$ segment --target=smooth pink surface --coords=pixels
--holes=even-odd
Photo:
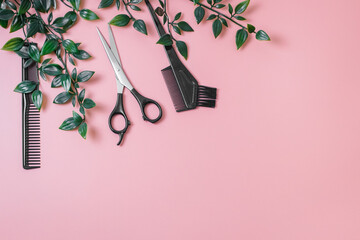
[[[77,134],[58,130],[61,121],[71,115],[72,107],[52,105],[52,99],[62,90],[50,88],[50,83],[41,81],[41,88],[46,94],[46,102],[42,114],[42,169],[32,171],[23,170],[21,164],[21,96],[11,91],[21,79],[20,60],[15,54],[1,51],[0,56],[1,87],[0,150],[0,238],[6,240],[120,239],[129,240],[265,240],[351,240],[360,239],[360,147],[360,120],[359,43],[360,1],[319,1],[253,0],[245,16],[256,26],[267,31],[273,39],[271,43],[263,43],[252,40],[240,51],[235,51],[234,37],[236,30],[233,25],[216,41],[212,35],[210,22],[197,26],[192,15],[193,7],[187,0],[170,2],[171,15],[180,9],[196,31],[183,36],[190,46],[190,59],[185,63],[202,84],[217,87],[219,91],[216,109],[200,109],[182,113],[175,112],[160,70],[168,65],[163,49],[155,43],[158,37],[147,12],[140,14],[149,24],[149,38],[130,29],[114,29],[123,64],[131,81],[144,95],[154,98],[162,104],[165,113],[162,121],[155,125],[144,122],[134,99],[126,92],[125,105],[132,124],[122,147],[115,146],[118,139],[107,127],[107,118],[114,106],[116,97],[114,75],[96,33],[95,26],[99,26],[106,34],[106,24],[117,12],[113,10],[96,11],[103,20],[95,22],[80,21],[67,35],[79,43],[95,57],[91,61],[80,62],[79,70],[96,70],[93,80],[85,84],[88,96],[94,99],[99,106],[88,114],[89,129],[88,139],[84,142]],[[12,35],[1,29],[0,43],[1,47]],[[84,8],[96,9],[99,1],[84,1]]]

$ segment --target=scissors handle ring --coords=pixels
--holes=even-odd
[[[118,93],[116,106],[114,108],[109,117],[108,122],[109,127],[112,132],[119,135],[120,136],[120,140],[118,144],[116,145],[120,145],[122,141],[124,135],[128,128],[130,124],[130,122],[127,117],[124,110],[123,105],[123,98],[122,93]],[[112,121],[115,116],[119,116],[118,115],[122,116],[124,118],[125,126],[120,130],[115,129],[112,124]]]
[[[159,103],[151,99],[147,98],[143,96],[134,89],[132,89],[131,92],[138,102],[142,112],[143,116],[143,118],[145,121],[149,121],[151,123],[155,123],[159,121],[161,119],[162,115],[162,109]],[[158,116],[156,118],[152,118],[148,117],[145,111],[146,106],[150,104],[153,104],[158,108],[159,112]]]

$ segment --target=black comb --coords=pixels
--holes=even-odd
[[[33,102],[31,96],[31,92],[26,94],[22,94],[22,134],[23,156],[23,169],[29,169],[40,168],[40,112],[35,106]],[[33,81],[38,83],[39,82],[37,66],[37,63],[33,63],[29,66],[25,67],[26,58],[22,58],[22,81],[26,80]]]
[[[186,68],[178,57],[175,50],[174,50],[173,46],[164,46],[170,63],[170,66],[162,70],[162,73],[164,78],[176,111],[179,112],[194,109],[198,106],[214,108],[215,106],[217,91],[218,89],[199,85],[197,81],[187,68]],[[160,37],[166,34],[166,33],[156,14],[149,1],[145,0],[147,6],[152,17]]]

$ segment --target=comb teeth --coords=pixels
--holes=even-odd
[[[40,113],[33,103],[29,103],[28,107],[25,110],[24,134],[23,139],[24,137],[24,160],[23,165],[24,169],[29,169],[40,168]]]
[[[162,73],[169,92],[174,106],[176,111],[179,112],[183,111],[188,110],[183,99],[182,95],[173,73],[172,70],[171,66],[168,67],[162,70]]]

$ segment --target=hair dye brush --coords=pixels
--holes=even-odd
[[[177,112],[179,112],[194,109],[198,106],[214,108],[216,99],[216,88],[213,88],[199,85],[197,81],[189,71],[183,64],[177,55],[173,46],[164,46],[170,63],[170,66],[162,70],[162,73],[174,105]],[[156,14],[149,1],[145,0],[145,2],[150,12],[160,37],[166,34],[166,33]]]

